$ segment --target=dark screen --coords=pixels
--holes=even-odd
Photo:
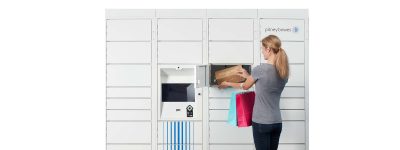
[[[194,84],[184,83],[163,83],[162,86],[162,102],[193,102],[195,101],[194,90]]]

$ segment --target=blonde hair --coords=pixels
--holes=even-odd
[[[288,79],[289,73],[289,65],[288,58],[284,49],[282,48],[281,47],[281,40],[275,35],[270,35],[262,39],[262,44],[265,48],[269,47],[276,56],[274,64],[276,68],[281,79]]]

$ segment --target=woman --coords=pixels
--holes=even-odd
[[[246,90],[252,87],[255,82],[255,92],[256,96],[253,110],[252,123],[253,135],[255,146],[257,150],[277,150],[278,148],[279,140],[282,129],[282,121],[279,103],[281,94],[288,80],[289,70],[288,58],[285,52],[281,47],[281,41],[276,35],[270,35],[262,39],[262,53],[267,63],[254,67],[251,76],[245,69],[238,70],[238,74],[247,79],[244,83],[240,83],[222,82],[219,86],[219,88],[224,88],[229,87],[240,88]]]

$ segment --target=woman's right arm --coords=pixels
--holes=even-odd
[[[249,74],[246,70],[242,68],[243,69],[239,70],[238,74],[244,78],[246,78],[245,82],[243,84],[243,89],[246,90],[252,87],[256,81],[253,77],[253,76]],[[255,70],[254,71],[255,73]]]

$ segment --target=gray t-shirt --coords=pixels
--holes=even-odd
[[[268,124],[281,123],[282,121],[279,103],[280,103],[280,97],[283,90],[287,82],[287,78],[286,80],[281,79],[274,65],[265,63],[261,64],[253,69],[251,76],[255,79],[255,96],[256,94],[255,103],[253,109],[252,121],[262,124]]]

